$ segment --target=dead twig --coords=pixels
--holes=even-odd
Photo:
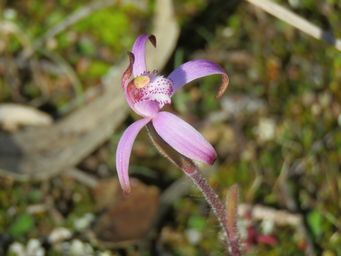
[[[47,114],[29,106],[19,104],[9,103],[2,103],[0,106],[0,127],[8,132],[12,132],[16,131],[19,127],[24,126],[44,126],[52,124],[52,118]]]
[[[258,220],[265,220],[270,221],[274,223],[279,226],[286,226],[284,225],[292,226],[297,228],[298,227],[302,224],[302,217],[298,214],[291,213],[285,210],[281,210],[257,204],[256,205],[244,204],[240,204],[238,210],[238,215],[240,216],[244,216],[249,212],[251,212],[252,216],[253,219]]]
[[[253,5],[258,7],[279,19],[287,23],[305,33],[315,38],[316,39],[324,41],[334,46],[337,50],[341,51],[341,39],[336,39],[330,31],[325,31],[298,15],[287,9],[272,1],[268,0],[245,0]]]

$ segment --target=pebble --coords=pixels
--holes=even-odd
[[[275,136],[275,130],[276,126],[274,120],[273,120],[269,118],[261,118],[259,122],[257,127],[255,128],[255,132],[259,139],[259,140],[264,141],[268,141],[272,140]]]
[[[87,213],[80,218],[74,221],[74,227],[79,231],[86,229],[91,223],[94,219],[95,218],[93,214],[89,213]]]
[[[14,254],[16,256],[25,256],[25,249],[24,245],[18,242],[15,242],[11,244],[9,248],[9,254]]]
[[[27,246],[25,246],[22,244],[18,242],[15,242],[10,245],[9,249],[9,253],[10,255],[21,256],[43,256],[45,255],[45,251],[40,242],[38,239],[30,239],[27,244]]]
[[[50,234],[48,238],[49,242],[53,244],[62,242],[63,241],[71,238],[72,234],[69,230],[63,227],[59,227],[59,228],[54,229]]]
[[[262,232],[263,234],[267,235],[273,233],[274,229],[274,222],[271,220],[264,219],[261,224]]]
[[[202,237],[202,233],[197,230],[193,229],[187,229],[186,232],[186,236],[189,242],[194,245],[198,244],[201,241]]]

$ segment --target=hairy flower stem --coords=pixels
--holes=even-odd
[[[240,256],[241,254],[239,248],[239,244],[235,242],[235,239],[231,240],[231,236],[235,237],[230,231],[227,225],[226,216],[226,211],[224,206],[220,200],[218,196],[208,183],[207,181],[197,169],[196,171],[190,174],[187,174],[188,176],[198,188],[200,190],[211,207],[219,222],[224,232],[225,238],[225,243],[226,249],[228,252],[230,247],[230,252],[232,256]]]
[[[157,133],[154,128],[152,124],[148,123],[147,126],[147,130],[149,135],[151,139],[158,151],[170,161],[184,172],[193,182],[197,186],[204,196],[209,205],[210,205],[222,228],[225,236],[225,247],[226,251],[231,253],[232,256],[241,256],[239,243],[238,238],[237,231],[233,229],[229,229],[228,223],[226,217],[226,213],[227,213],[223,204],[220,200],[218,196],[210,186],[206,180],[202,175],[192,160],[182,155],[177,152],[166,143]]]

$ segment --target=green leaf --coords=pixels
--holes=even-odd
[[[314,211],[310,213],[309,212],[308,219],[308,223],[315,237],[318,237],[322,232],[322,216],[318,211]]]
[[[92,41],[91,40],[83,39],[79,41],[79,44],[80,50],[83,55],[90,57],[95,55],[96,53],[96,47]]]
[[[34,220],[31,215],[27,214],[28,213],[23,213],[17,217],[12,225],[10,226],[9,230],[9,234],[14,237],[19,237],[25,234],[34,227]]]
[[[202,217],[202,216],[194,215],[196,216],[191,216],[189,219],[188,225],[189,227],[197,230],[200,231],[204,230],[204,229],[206,226],[206,222],[205,218]]]

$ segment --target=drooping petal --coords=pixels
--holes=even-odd
[[[132,48],[132,53],[133,53],[135,57],[135,61],[133,67],[133,74],[135,77],[140,75],[144,72],[146,71],[145,52],[145,45],[148,40],[156,47],[156,39],[154,35],[149,36],[145,34],[138,36]]]
[[[138,133],[150,120],[150,118],[145,118],[137,121],[130,125],[124,132],[118,144],[116,154],[116,167],[118,175],[119,181],[123,190],[128,193],[130,192],[130,185],[128,172],[129,166],[129,161],[132,148],[134,142]]]
[[[191,159],[200,161],[204,162],[208,164],[213,164],[215,160],[217,155],[215,150],[210,143],[206,141],[204,137],[190,125],[184,121],[173,114],[166,112],[159,112],[152,120],[153,125],[156,131],[160,136],[163,139],[178,152]]]
[[[226,89],[228,85],[228,77],[224,70],[217,64],[208,60],[198,59],[200,60],[195,60],[187,62],[181,65],[172,72],[168,77],[173,83],[173,90],[174,92],[186,84],[196,79],[210,75],[218,74],[222,75],[222,81],[220,86],[218,90],[217,97],[220,97]]]

